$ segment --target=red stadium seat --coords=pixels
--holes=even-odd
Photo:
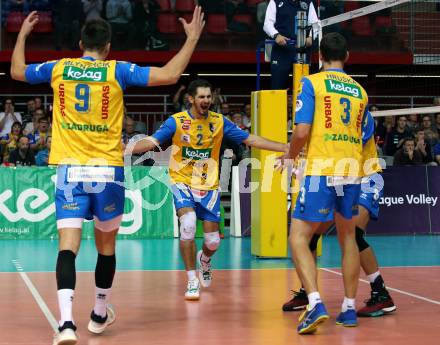
[[[364,17],[359,17],[352,20],[352,29],[354,34],[358,36],[364,36],[364,37],[368,36],[372,36],[373,34],[372,28],[370,22],[370,18],[367,16],[362,16]]]
[[[226,32],[227,26],[227,22],[226,17],[225,15],[217,14],[212,14],[208,16],[207,25],[207,32],[211,34],[223,34]]]
[[[376,27],[379,28],[391,28],[392,26],[392,18],[388,16],[380,16],[376,17]]]
[[[181,12],[193,12],[195,7],[194,0],[176,0],[175,9],[176,11]]]
[[[166,12],[170,11],[171,9],[171,5],[170,0],[156,0],[156,2],[160,7],[161,11]]]
[[[6,22],[6,31],[12,33],[19,32],[22,24],[25,18],[25,15],[21,12],[11,12],[8,16]]]
[[[174,34],[180,32],[181,32],[181,24],[177,21],[177,17],[176,14],[172,13],[160,13],[158,17],[158,24],[157,22],[159,32],[161,33],[168,34]]]
[[[360,6],[358,2],[352,1],[346,1],[344,6],[345,12],[349,12],[360,8]]]
[[[239,22],[244,23],[250,26],[251,27],[253,27],[254,23],[253,18],[253,16],[249,14],[237,14],[239,15],[235,15],[233,19]]]
[[[53,31],[52,15],[51,12],[39,12],[39,20],[38,24],[34,27],[34,32],[43,33],[49,33]]]

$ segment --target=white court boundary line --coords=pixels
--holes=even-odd
[[[415,294],[398,289],[390,287],[387,284],[386,288],[389,290],[405,295],[421,300],[427,302],[440,306],[440,301],[438,301],[431,299]],[[334,271],[330,269],[322,268],[320,269],[323,270],[323,271],[341,276],[343,276],[341,272]],[[367,280],[361,279],[358,280],[360,281],[369,284],[370,284]]]
[[[58,324],[55,318],[49,309],[47,305],[30,279],[23,269],[18,259],[12,260],[12,261],[12,262],[20,276],[31,293],[42,312],[45,316],[53,330],[56,332],[58,331]]]

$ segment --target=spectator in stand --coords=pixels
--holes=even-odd
[[[35,104],[35,109],[42,109],[44,111],[43,103],[41,97],[38,97],[38,96],[34,98]]]
[[[101,17],[101,13],[103,9],[103,1],[101,0],[82,0],[83,6],[83,11],[85,15],[85,21],[102,18]]]
[[[221,104],[220,113],[225,116],[229,118],[230,120],[231,114],[230,107],[228,103],[225,102]]]
[[[406,125],[407,121],[406,116],[400,116],[397,121],[397,125],[388,134],[386,139],[385,150],[385,154],[393,157],[397,150],[401,148],[405,138],[413,136],[411,135],[413,134],[409,132]]]
[[[411,133],[416,133],[420,126],[418,116],[417,114],[412,114],[408,116],[407,126],[409,131],[413,132]]]
[[[37,132],[38,128],[39,120],[44,117],[45,117],[45,115],[42,109],[36,109],[34,112],[33,119],[32,117],[32,122],[27,123],[25,127],[24,128],[24,134],[26,135],[33,134],[36,130]]]
[[[181,85],[178,90],[173,97],[173,103],[174,111],[175,113],[187,110],[189,107],[188,93],[184,90],[186,90],[186,86],[185,85]]]
[[[136,126],[136,121],[132,118],[130,116],[126,116],[125,119],[124,124],[124,128],[123,137],[122,139],[124,144],[126,145],[129,141],[131,139],[136,135],[137,135],[141,134],[135,130]]]
[[[422,155],[423,163],[428,164],[432,162],[433,162],[432,148],[430,144],[425,139],[424,129],[419,129],[416,131],[415,140],[415,149],[419,151]]]
[[[415,147],[415,140],[411,137],[406,137],[403,141],[402,148],[396,151],[394,157],[394,161],[393,166],[408,166],[423,165],[423,158],[421,153]]]
[[[47,117],[43,117],[39,119],[38,125],[38,129],[36,130],[31,134],[27,136],[30,142],[30,148],[35,152],[37,152],[46,148],[46,139],[50,134],[50,129],[49,120]]]
[[[157,27],[158,13],[160,10],[160,6],[153,0],[142,0],[136,3],[134,10],[134,24],[136,28],[136,34],[139,46],[146,50],[167,50],[169,47],[167,43],[161,38]]]
[[[232,114],[232,122],[238,127],[243,130],[246,130],[247,132],[247,128],[244,126],[243,121],[242,114],[240,112],[236,112]]]
[[[17,147],[18,140],[23,134],[22,126],[20,122],[15,122],[12,126],[11,131],[12,132],[0,138],[0,143],[2,146],[2,154],[3,162],[8,162],[10,153],[16,149]]]
[[[440,164],[440,143],[437,143],[434,147],[433,152],[434,150],[434,160],[439,166]]]
[[[251,110],[252,108],[250,103],[245,103],[243,107],[243,123],[245,127],[249,130],[251,126]]]
[[[436,132],[440,134],[440,113],[439,113],[435,115],[435,129],[438,131]]]
[[[395,120],[393,116],[388,116],[383,118],[379,118],[375,134],[377,143],[380,148],[384,147],[388,136],[391,132],[394,126]]]
[[[22,119],[22,125],[24,129],[29,124],[27,123],[32,123],[32,122],[35,110],[35,100],[32,98],[27,101],[27,108],[25,113],[23,114]]]
[[[45,140],[45,148],[37,153],[35,160],[37,166],[47,166],[48,164],[48,159],[50,152],[52,138],[49,134]]]
[[[66,42],[68,49],[73,50],[78,50],[79,48],[78,44],[80,33],[81,22],[84,17],[83,8],[81,0],[53,0],[53,7],[54,30],[55,42],[55,46],[56,50],[61,50],[63,47],[63,42]]]
[[[221,111],[221,105],[225,102],[225,98],[222,96],[221,92],[221,88],[215,88],[217,89],[213,90],[212,97],[212,101],[211,110],[215,112],[220,113]]]
[[[9,162],[8,162],[10,166],[30,166],[35,165],[35,157],[29,146],[29,139],[25,136],[21,136],[18,140],[17,148],[11,152],[9,158]]]
[[[22,118],[20,113],[19,112],[15,112],[15,104],[13,99],[9,97],[8,97],[4,99],[4,111],[0,113],[0,137],[2,137],[11,132],[12,125],[16,122],[22,123]]]
[[[112,39],[111,46],[116,50],[129,50],[133,45],[133,39],[135,32],[135,28],[133,22],[133,11],[132,6],[129,0],[108,0],[106,7],[106,15],[107,19],[111,26],[112,30]]]
[[[429,142],[430,146],[433,147],[437,144],[439,138],[439,134],[435,126],[432,125],[431,116],[425,114],[422,118],[422,124],[421,128],[424,130],[425,138],[426,141]]]

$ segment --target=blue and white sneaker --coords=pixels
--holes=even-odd
[[[317,303],[314,308],[310,310],[306,309],[301,315],[299,319],[300,324],[298,325],[297,330],[299,334],[309,334],[315,332],[320,324],[329,319],[328,313],[323,303]]]
[[[348,310],[339,314],[336,320],[336,325],[341,325],[345,327],[356,327],[358,324],[356,312],[354,309],[348,309]]]

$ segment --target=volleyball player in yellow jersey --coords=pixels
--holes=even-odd
[[[366,305],[357,311],[357,316],[368,317],[376,317],[391,313],[397,309],[391,296],[386,288],[385,283],[379,270],[378,262],[373,250],[370,245],[365,239],[365,231],[370,219],[377,220],[379,216],[379,201],[383,194],[383,178],[379,175],[382,170],[378,160],[377,152],[374,135],[364,144],[363,151],[363,162],[362,167],[365,175],[362,179],[361,192],[359,198],[359,214],[355,216],[356,232],[356,241],[360,254],[360,263],[362,268],[366,275],[371,287],[371,297],[366,301]],[[307,294],[303,287],[298,292],[294,292],[294,297],[283,305],[283,311],[296,311],[304,309],[308,304]],[[309,247],[315,257],[316,255],[317,244],[322,233],[325,233],[333,227],[334,222],[328,222],[320,225],[310,242]]]
[[[297,124],[292,138],[288,157],[294,160],[307,142],[305,174],[294,211],[289,238],[296,269],[308,295],[309,304],[302,315],[297,329],[300,334],[313,333],[318,325],[329,318],[327,311],[321,300],[317,286],[317,273],[314,259],[309,247],[310,240],[321,223],[335,219],[342,252],[342,268],[345,292],[345,296],[338,322],[343,322],[345,326],[357,324],[354,302],[358,285],[359,267],[359,252],[356,244],[354,216],[358,213],[358,201],[360,192],[362,153],[362,125],[364,118],[368,113],[367,108],[368,99],[365,90],[342,70],[348,55],[346,40],[340,34],[331,33],[324,36],[320,45],[320,58],[323,63],[324,70],[319,73],[303,78],[301,92],[298,97],[295,120]]]
[[[191,24],[181,19],[187,38],[181,50],[163,68],[141,67],[129,63],[105,60],[110,50],[111,32],[109,24],[103,20],[94,20],[87,22],[82,30],[79,46],[83,51],[83,57],[29,65],[25,61],[25,45],[26,39],[38,21],[38,14],[34,11],[26,18],[19,33],[12,58],[11,74],[14,79],[31,83],[50,83],[54,92],[52,146],[48,164],[57,164],[56,214],[59,237],[59,251],[56,269],[60,314],[59,330],[54,339],[54,344],[77,344],[76,328],[72,314],[72,304],[76,279],[75,260],[80,244],[83,219],[95,219],[95,239],[98,255],[95,273],[96,289],[95,302],[88,328],[92,333],[102,333],[115,319],[115,313],[108,303],[116,266],[115,249],[115,239],[122,219],[124,200],[124,175],[121,139],[123,116],[123,90],[130,86],[150,86],[172,84],[178,80],[189,62],[205,24],[201,8],[196,6]]]
[[[238,144],[242,143],[257,148],[279,152],[287,152],[288,148],[287,144],[271,141],[249,133],[240,129],[224,116],[209,110],[212,103],[212,88],[210,83],[204,80],[199,79],[190,83],[188,90],[191,109],[173,115],[165,121],[152,137],[145,138],[128,147],[130,151],[137,153],[152,150],[158,145],[172,139],[173,148],[169,166],[170,177],[175,206],[180,222],[180,248],[188,279],[185,298],[191,300],[198,300],[200,296],[200,284],[207,288],[211,283],[212,278],[211,265],[211,258],[218,248],[220,243],[219,228],[220,217],[219,168],[219,156],[222,139],[225,138]],[[202,250],[196,254],[195,236],[197,218],[203,220],[204,241]],[[199,273],[197,278],[196,269],[196,260],[199,265]]]

